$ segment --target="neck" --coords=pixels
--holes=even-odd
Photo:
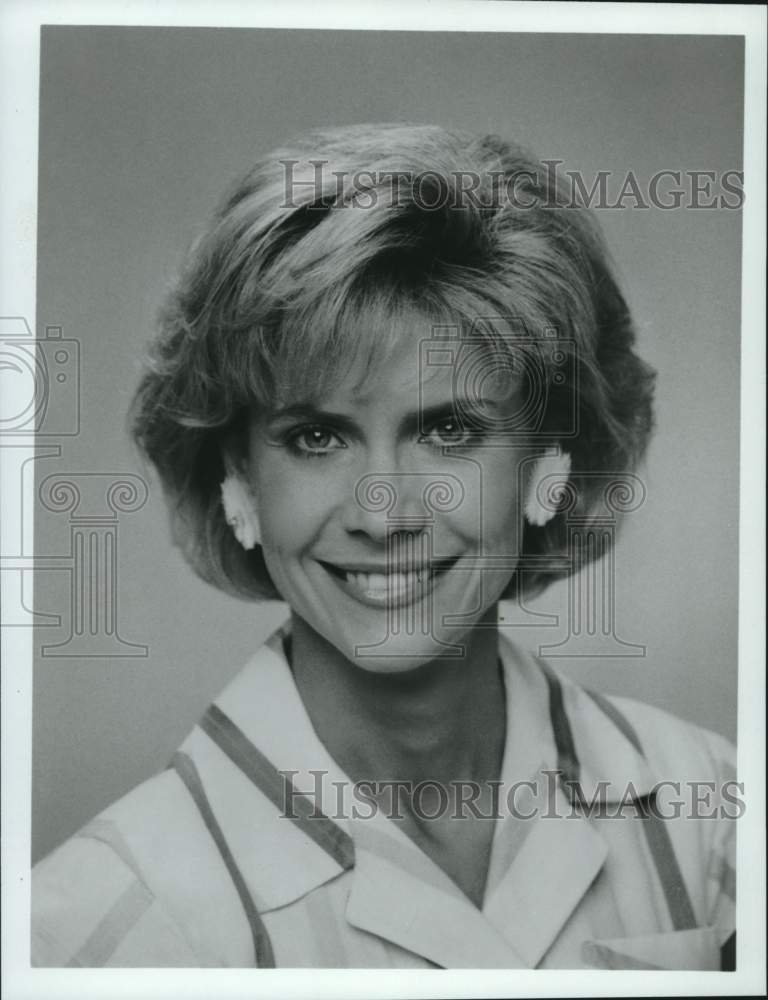
[[[436,659],[409,671],[387,674],[370,672],[351,662],[298,616],[293,616],[292,647],[293,670],[296,684],[316,732],[332,756],[352,780],[403,781],[486,781],[498,778],[505,737],[506,717],[503,682],[498,663],[497,609],[494,605],[462,640],[467,652],[463,658]]]

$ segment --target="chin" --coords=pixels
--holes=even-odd
[[[353,637],[345,636],[343,642],[333,642],[347,659],[357,667],[370,673],[387,674],[407,673],[438,659],[462,660],[466,655],[465,631],[458,630],[445,637],[417,633],[413,634],[402,633],[385,635],[380,631],[358,634]]]

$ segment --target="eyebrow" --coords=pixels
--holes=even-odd
[[[421,428],[441,418],[456,417],[458,413],[474,413],[500,410],[500,403],[496,400],[459,398],[409,412],[401,421],[401,428]],[[328,423],[340,428],[353,430],[357,428],[357,422],[350,415],[327,410],[308,402],[286,406],[273,411],[267,415],[267,423],[272,424],[283,420],[294,419],[305,420],[309,422]]]

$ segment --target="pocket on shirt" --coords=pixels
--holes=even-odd
[[[586,941],[582,946],[582,959],[590,968],[621,970],[631,969],[694,970],[718,971],[720,967],[720,953],[718,931],[717,927],[709,926],[689,930],[627,937]]]

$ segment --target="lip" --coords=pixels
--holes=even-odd
[[[456,562],[458,557],[448,557],[433,560],[429,563],[414,563],[398,562],[396,570],[391,564],[383,563],[355,563],[351,562],[337,563],[326,560],[316,559],[320,564],[336,573],[357,573],[386,575],[398,572],[420,573],[424,571],[437,572],[448,568]]]
[[[440,580],[457,561],[458,556],[446,559],[433,560],[430,564],[412,565],[398,573],[380,565],[359,563],[342,565],[320,560],[316,560],[327,575],[346,594],[357,602],[376,608],[395,608],[415,603],[430,594]]]

